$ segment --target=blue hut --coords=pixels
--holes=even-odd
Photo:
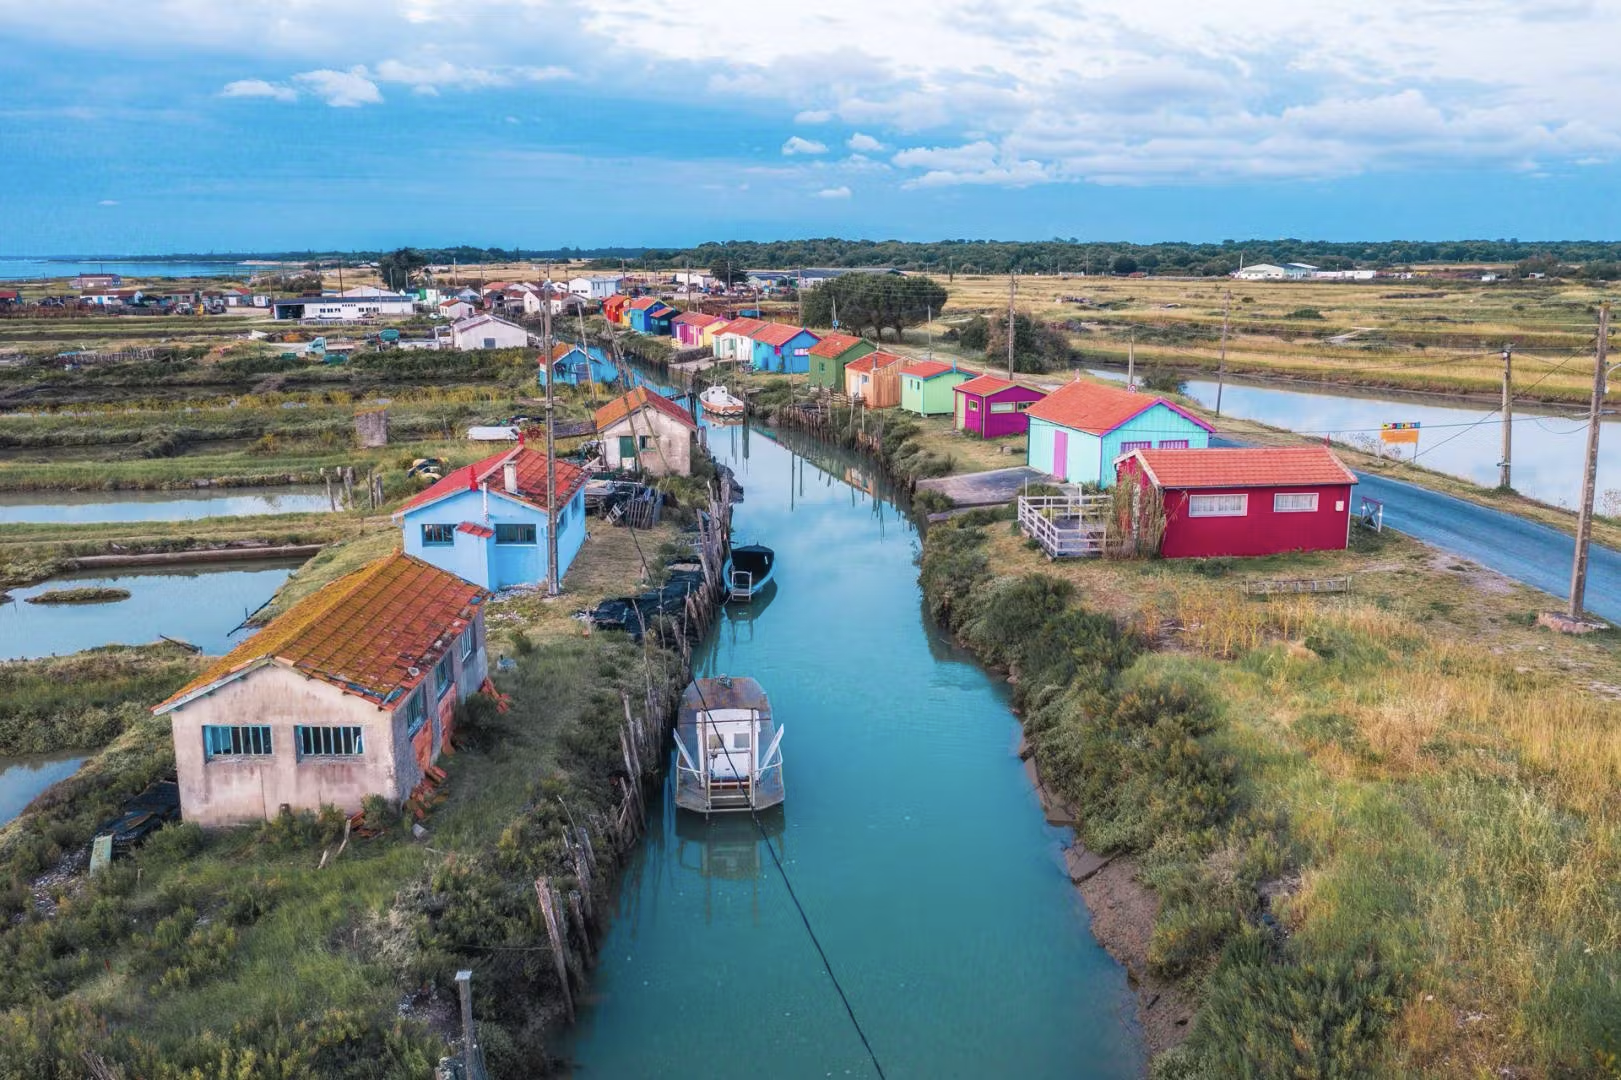
[[[550,368],[559,385],[582,386],[590,383],[611,384],[619,380],[619,373],[613,361],[597,346],[583,346],[560,341],[553,348]],[[541,370],[537,375],[537,383],[544,388],[546,383],[545,368],[543,364]]]

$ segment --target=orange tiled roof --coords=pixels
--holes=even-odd
[[[643,407],[651,407],[695,430],[697,425],[692,416],[687,410],[659,394],[644,387],[638,387],[595,411],[596,429],[601,431]]]
[[[1162,404],[1208,430],[1213,430],[1208,424],[1163,398],[1096,383],[1074,381],[1065,384],[1026,411],[1028,416],[1095,435],[1103,435],[1157,404]]]
[[[771,322],[765,324],[748,336],[754,340],[772,346],[781,346],[786,344],[801,333],[810,333],[802,327],[785,324]]]
[[[850,349],[863,343],[863,338],[834,332],[822,336],[818,343],[810,349],[810,355],[835,359]]]
[[[244,672],[262,662],[275,662],[380,704],[392,701],[421,682],[457,636],[472,620],[485,591],[455,575],[397,551],[304,597],[153,710],[164,712],[198,691]]]
[[[902,369],[901,374],[926,379],[930,379],[938,375],[955,370],[954,365],[937,361],[928,360],[914,363]]]
[[[1124,457],[1139,457],[1157,487],[1173,489],[1264,487],[1295,487],[1356,484],[1356,478],[1328,448],[1320,447],[1181,449],[1140,449]]]
[[[462,491],[475,490],[487,482],[492,492],[498,491],[542,509],[546,508],[546,455],[523,444],[497,453],[470,465],[457,469],[410,499],[395,513],[395,517]],[[589,478],[583,470],[567,461],[556,462],[555,484],[560,505],[565,505]],[[504,465],[510,461],[517,465],[517,492],[505,492]]]
[[[757,330],[766,325],[762,320],[750,318],[738,318],[728,323],[723,332],[727,334],[735,334],[747,337],[751,337]]]
[[[958,392],[978,396],[987,396],[1012,387],[1015,383],[986,374],[981,374],[953,388]]]
[[[551,358],[554,362],[577,350],[579,346],[569,342],[556,342],[552,348]]]

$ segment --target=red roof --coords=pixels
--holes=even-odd
[[[579,349],[578,345],[568,342],[555,342],[552,351],[551,358],[554,362],[562,358]]]
[[[930,379],[944,373],[957,370],[954,365],[937,361],[928,360],[914,363],[902,369],[901,374],[926,379]]]
[[[707,326],[722,320],[718,316],[698,311],[687,311],[676,316],[671,322],[679,323],[701,327]]]
[[[459,634],[475,618],[476,606],[487,594],[477,586],[415,558],[397,552],[335,581],[300,600],[153,710],[164,711],[199,691],[237,676],[267,660],[275,662],[377,703],[386,703],[420,683]]]
[[[981,374],[955,387],[955,392],[981,396],[989,396],[1018,384],[986,374]]]
[[[738,318],[727,325],[724,332],[728,334],[735,334],[751,338],[755,332],[767,324],[761,320],[750,318]]]
[[[835,359],[852,348],[863,343],[863,338],[834,332],[822,336],[818,343],[810,349],[810,355]]]
[[[1157,404],[1164,405],[1207,430],[1214,430],[1210,425],[1165,399],[1097,383],[1075,381],[1064,384],[1026,411],[1028,416],[1095,435],[1104,435]]]
[[[687,410],[659,394],[644,387],[638,387],[595,411],[596,429],[601,431],[643,407],[650,407],[676,420],[689,428],[697,429],[697,425],[692,416]]]
[[[846,371],[852,370],[861,371],[881,371],[886,370],[896,365],[909,363],[909,359],[881,350],[877,350],[846,365]]]
[[[1356,484],[1355,475],[1326,447],[1263,448],[1165,449],[1139,449],[1119,460],[1135,457],[1141,461],[1149,477],[1158,487],[1177,490],[1218,488],[1305,487]]]
[[[802,327],[772,322],[765,324],[760,328],[749,335],[753,340],[772,346],[780,346],[788,344],[795,337],[803,333],[811,333]]]
[[[650,308],[659,303],[657,298],[644,296],[631,301],[627,306],[632,309],[643,310]]]
[[[457,531],[465,533],[483,539],[488,539],[494,535],[494,531],[491,527],[471,522],[462,522],[457,527]]]
[[[487,483],[492,493],[496,491],[542,509],[546,508],[546,455],[521,444],[455,470],[409,500],[395,513],[396,517],[406,512],[432,503],[461,491],[474,490]],[[567,461],[557,461],[554,481],[560,505],[566,504],[588,479],[585,471]],[[506,492],[504,467],[509,461],[517,465],[517,492]]]

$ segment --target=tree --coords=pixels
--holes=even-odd
[[[428,264],[427,258],[416,249],[407,247],[382,255],[378,260],[379,272],[387,288],[403,291],[411,286],[413,274]]]
[[[1025,314],[1016,314],[1014,322],[1015,368],[1026,373],[1042,373],[1068,368],[1074,353],[1063,330],[1052,323],[1035,320]],[[985,352],[987,363],[993,367],[1005,365],[1007,353],[1006,313],[998,313],[987,321]]]
[[[1120,275],[1128,275],[1137,271],[1139,267],[1138,260],[1129,255],[1121,254],[1114,258],[1111,265],[1114,273]]]
[[[821,285],[805,291],[802,304],[806,325],[832,327],[835,307],[840,328],[862,334],[869,330],[880,340],[885,329],[892,329],[899,340],[905,327],[918,325],[939,314],[947,302],[947,291],[939,283],[928,277],[885,274],[852,273],[824,281]]]
[[[710,271],[712,277],[728,287],[747,281],[747,274],[745,270],[733,264],[730,260],[723,258],[712,264]]]

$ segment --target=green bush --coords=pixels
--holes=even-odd
[[[923,549],[920,564],[920,580],[931,616],[948,630],[958,630],[970,615],[973,590],[989,576],[988,559],[983,550],[986,539],[983,533],[976,529],[962,527],[954,522],[945,522],[933,528]]]

